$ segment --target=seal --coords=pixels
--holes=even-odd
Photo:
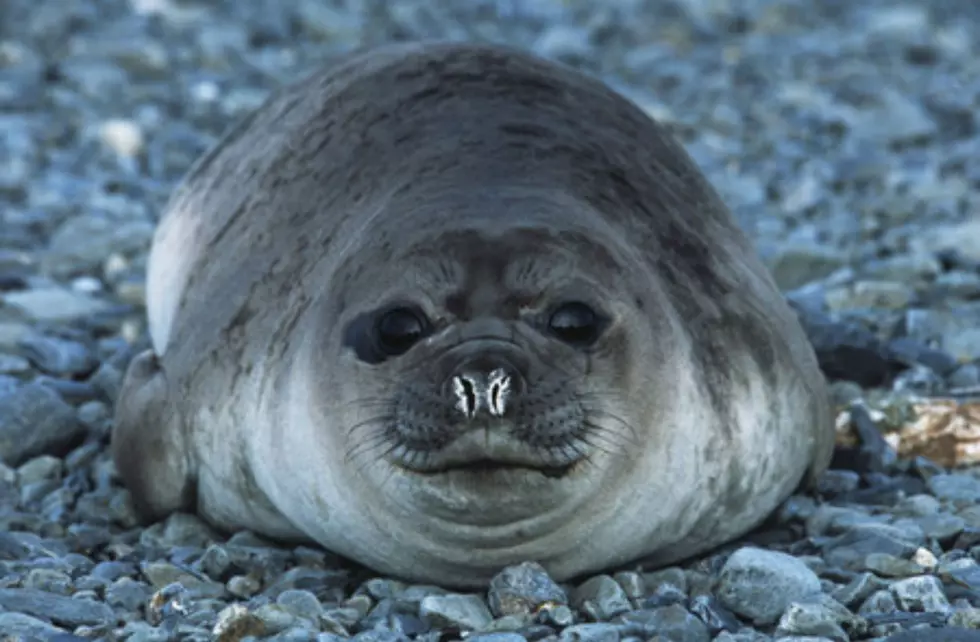
[[[825,383],[801,326],[722,201],[680,145],[636,105],[585,73],[499,45],[416,41],[359,51],[282,89],[235,128],[187,174],[160,217],[147,268],[147,317],[152,347],[131,361],[118,400],[112,446],[115,465],[144,521],[176,511],[195,511],[220,530],[246,529],[284,542],[311,541],[379,572],[414,581],[478,587],[507,565],[535,559],[559,581],[638,562],[658,566],[687,558],[735,539],[765,519],[787,496],[828,467],[834,432]]]

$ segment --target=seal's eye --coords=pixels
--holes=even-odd
[[[376,330],[379,346],[388,356],[396,356],[402,354],[423,338],[426,330],[426,321],[415,311],[408,308],[396,308],[387,311],[381,315],[377,322]]]
[[[601,329],[601,322],[599,317],[592,308],[582,302],[570,302],[562,305],[553,312],[548,323],[548,328],[551,333],[562,341],[577,347],[586,347],[592,344],[598,339]]]

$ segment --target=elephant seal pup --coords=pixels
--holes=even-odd
[[[658,566],[697,554],[741,535],[762,520],[806,478],[811,479],[827,467],[834,436],[825,385],[802,329],[725,206],[681,147],[637,107],[588,75],[510,49],[476,44],[412,43],[355,53],[273,96],[194,167],[170,201],[154,239],[148,269],[148,319],[153,348],[133,360],[121,392],[113,441],[115,465],[145,520],[193,509],[221,530],[245,529],[283,540],[311,540],[387,575],[459,587],[480,587],[505,565],[536,559],[559,581],[644,559]]]

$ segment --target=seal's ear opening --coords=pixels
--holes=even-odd
[[[356,316],[346,327],[343,334],[343,345],[351,349],[359,360],[369,365],[378,365],[390,359],[406,353],[417,343],[432,333],[433,325],[421,309],[411,304],[394,304]]]

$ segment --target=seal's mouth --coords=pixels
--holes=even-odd
[[[578,462],[557,466],[534,466],[523,463],[519,463],[483,458],[467,462],[461,462],[448,465],[421,470],[414,470],[410,471],[429,477],[457,472],[480,476],[489,476],[511,472],[534,472],[539,473],[549,478],[558,479],[564,477],[569,474]]]
[[[537,473],[549,478],[556,479],[566,476],[582,461],[584,455],[579,451],[576,457],[561,456],[557,453],[537,449],[505,432],[491,429],[479,429],[464,433],[438,448],[399,452],[392,459],[392,463],[398,467],[410,472],[430,477],[451,474],[457,475],[461,474],[483,477],[521,473]]]

